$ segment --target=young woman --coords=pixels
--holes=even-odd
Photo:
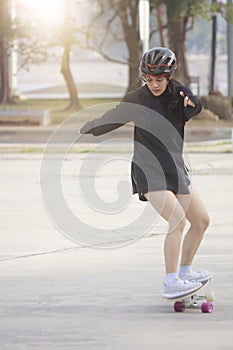
[[[193,260],[203,238],[204,233],[209,223],[208,214],[197,191],[191,183],[183,161],[182,154],[185,122],[202,110],[200,100],[191,91],[174,80],[172,76],[177,66],[175,54],[169,49],[162,47],[155,47],[144,54],[140,63],[140,73],[145,85],[127,94],[121,103],[115,108],[107,112],[100,118],[86,123],[79,132],[83,134],[90,133],[96,136],[103,134],[119,127],[129,121],[134,121],[134,157],[132,163],[132,184],[134,193],[138,193],[140,200],[149,201],[154,208],[168,223],[169,228],[164,243],[164,253],[166,273],[163,297],[168,298],[175,298],[197,290],[201,287],[203,282],[212,277],[212,273],[206,270],[193,271],[191,267]],[[186,220],[191,223],[182,243],[182,234],[185,228]],[[138,112],[128,107],[133,105],[140,106]],[[181,256],[180,267],[179,262],[180,252]]]

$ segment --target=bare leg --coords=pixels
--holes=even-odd
[[[190,223],[190,227],[184,239],[182,248],[181,265],[184,266],[190,266],[200,245],[204,235],[204,233],[207,228],[209,224],[209,219],[208,214],[202,201],[198,193],[194,187],[190,185],[189,189],[191,194],[187,195],[177,195],[177,198],[181,205],[185,213],[187,219]]]
[[[150,192],[145,195],[155,209],[169,224],[169,231],[165,238],[164,247],[165,265],[166,269],[166,273],[176,273],[178,268],[178,264],[181,247],[182,238],[182,234],[184,229],[185,223],[185,214],[183,209],[176,197],[171,191],[153,191],[155,192]]]

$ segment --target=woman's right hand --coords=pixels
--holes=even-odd
[[[185,95],[183,91],[180,91],[180,95],[184,98],[184,106],[186,107],[188,106],[195,107],[195,105],[187,95]]]

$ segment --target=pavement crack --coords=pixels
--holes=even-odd
[[[61,252],[69,251],[70,250],[74,250],[82,248],[85,248],[80,246],[81,247],[72,247],[60,249],[48,251],[41,252],[35,253],[24,254],[22,255],[8,257],[6,258],[1,258],[0,256],[0,262],[12,260],[22,259],[27,258],[38,256],[44,255],[55,254]]]

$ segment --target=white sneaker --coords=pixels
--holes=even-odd
[[[183,275],[179,275],[179,278],[183,280],[192,281],[202,283],[206,281],[207,281],[213,277],[213,273],[207,270],[201,269],[203,270],[193,271],[191,270]]]
[[[202,284],[197,282],[189,281],[182,280],[178,278],[176,278],[172,283],[167,286],[165,283],[164,288],[163,298],[170,299],[178,298],[184,296],[188,294],[196,291],[202,287]]]

